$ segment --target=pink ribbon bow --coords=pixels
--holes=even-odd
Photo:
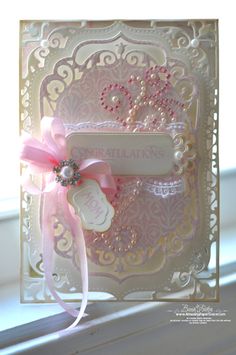
[[[42,142],[28,135],[24,135],[20,155],[20,159],[27,164],[27,172],[23,175],[22,182],[23,189],[32,194],[42,194],[41,225],[41,229],[43,241],[43,260],[46,282],[51,293],[58,303],[69,313],[77,319],[74,322],[69,328],[76,326],[84,314],[87,305],[88,297],[88,271],[86,249],[83,232],[79,216],[75,214],[74,210],[69,204],[67,200],[67,192],[70,185],[63,186],[60,181],[56,182],[56,168],[64,161],[68,161],[66,145],[65,129],[61,120],[57,118],[45,117],[41,120],[41,128]],[[58,205],[62,210],[65,221],[69,228],[76,245],[79,257],[82,283],[82,300],[80,310],[78,311],[64,302],[57,293],[53,285],[52,275],[53,271],[53,252],[54,248],[53,229],[53,218],[57,213]],[[98,182],[104,193],[114,193],[116,190],[115,182],[109,164],[101,160],[93,159],[85,159],[78,164],[78,174],[82,178],[72,184],[81,184],[84,178],[94,179]],[[29,174],[42,174],[43,180],[43,186],[40,190],[32,181]]]

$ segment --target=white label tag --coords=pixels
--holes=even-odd
[[[172,137],[168,134],[164,133],[107,133],[101,132],[97,133],[91,132],[78,132],[70,134],[67,138],[68,155],[76,161],[80,161],[89,158],[105,160],[111,167],[113,175],[144,176],[150,175],[152,176],[168,174],[172,172],[174,164],[174,145]]]
[[[84,229],[90,230],[94,230],[100,232],[104,232],[110,228],[113,216],[114,216],[114,209],[108,201],[105,195],[102,191],[99,185],[96,181],[87,179],[83,181],[83,182],[80,186],[71,188],[67,194],[67,198],[69,202],[74,208],[76,213],[80,216]]]

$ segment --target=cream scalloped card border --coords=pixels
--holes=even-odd
[[[100,130],[104,127],[119,130],[119,124],[109,119],[109,115],[104,112],[104,122],[100,122],[93,110],[86,121],[86,111],[73,100],[77,83],[91,73],[91,85],[96,85],[92,82],[94,75],[93,69],[100,66],[110,66],[127,61],[129,66],[160,63],[168,65],[176,79],[176,91],[185,98],[189,126],[196,135],[197,153],[199,157],[197,174],[188,177],[189,183],[184,185],[183,181],[185,172],[173,182],[167,181],[164,187],[146,179],[142,185],[146,192],[164,201],[166,212],[174,202],[167,198],[173,190],[186,197],[182,204],[178,199],[176,207],[182,209],[184,223],[180,224],[166,236],[160,236],[156,249],[145,246],[137,248],[134,255],[130,251],[137,242],[137,234],[130,225],[125,232],[120,226],[120,233],[127,233],[127,239],[120,249],[105,235],[101,236],[104,246],[111,249],[106,253],[97,241],[97,236],[90,235],[88,249],[90,276],[90,300],[162,300],[219,301],[219,205],[218,132],[218,22],[214,20],[178,21],[107,21],[95,22],[21,21],[20,28],[20,122],[21,132],[25,131],[39,137],[40,118],[44,115],[61,115],[68,133],[89,129]],[[39,219],[40,209],[40,199],[21,191],[21,302],[53,302],[44,280]],[[54,282],[57,290],[65,300],[77,300],[81,292],[81,285],[77,261],[70,236],[63,228],[63,222],[55,219],[55,237],[56,241]],[[131,186],[128,182],[124,187],[123,203],[136,203],[141,206],[145,198],[135,201]],[[184,135],[179,134],[176,138],[176,144],[185,148],[187,144]],[[75,118],[80,111],[81,122]],[[166,223],[160,217],[158,223]],[[197,209],[199,218],[194,218]],[[190,204],[183,205],[189,198]],[[85,83],[84,90],[89,90]],[[92,101],[91,106],[98,103]]]

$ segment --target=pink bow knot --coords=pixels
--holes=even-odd
[[[88,271],[86,249],[80,218],[69,205],[67,199],[67,193],[69,186],[77,186],[83,183],[83,179],[92,179],[97,181],[104,193],[115,193],[116,187],[109,164],[101,160],[95,159],[87,159],[77,162],[67,156],[66,136],[64,126],[61,120],[57,118],[45,117],[41,121],[41,141],[27,134],[23,136],[20,158],[23,162],[27,164],[27,170],[22,179],[22,183],[23,189],[32,194],[41,194],[42,210],[41,227],[42,237],[43,259],[46,283],[52,295],[61,306],[69,313],[77,319],[74,322],[69,328],[76,326],[84,315],[85,310],[88,298]],[[79,312],[70,306],[62,300],[55,290],[52,279],[53,267],[52,261],[54,248],[53,217],[57,212],[58,205],[63,212],[63,217],[66,223],[69,227],[76,246],[79,257],[82,283],[82,291],[83,295]],[[32,181],[30,174],[42,174],[43,179],[42,183],[43,185],[42,189],[38,188]]]

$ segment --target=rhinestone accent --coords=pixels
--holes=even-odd
[[[56,174],[55,181],[59,183],[63,186],[74,185],[76,185],[81,178],[81,176],[79,172],[79,165],[75,163],[76,162],[72,159],[68,159],[70,160],[64,160],[60,161],[59,165],[55,166],[54,165],[53,172]]]

